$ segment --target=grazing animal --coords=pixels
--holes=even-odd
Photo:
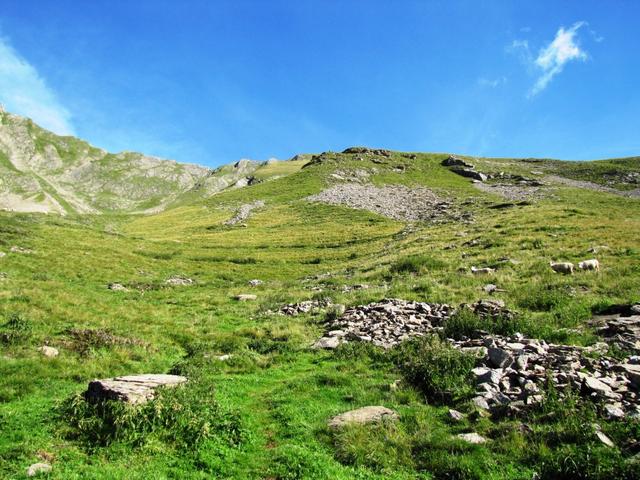
[[[474,266],[471,267],[471,272],[474,274],[487,274],[495,272],[495,269],[487,267],[481,268],[477,268]]]
[[[573,263],[567,262],[561,262],[555,263],[551,261],[550,264],[551,268],[557,273],[569,274],[573,274],[574,270],[574,266]]]
[[[599,261],[596,259],[591,259],[579,262],[578,267],[582,270],[593,270],[597,272],[601,271],[600,270]]]

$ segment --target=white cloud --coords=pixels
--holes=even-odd
[[[0,102],[4,104],[7,110],[30,118],[43,127],[62,135],[74,135],[74,129],[72,125],[70,112],[64,108],[52,90],[34,67],[23,58],[19,54],[5,39],[0,38]]]
[[[578,22],[568,29],[560,28],[552,42],[545,48],[541,49],[537,57],[534,61],[534,66],[543,71],[530,91],[529,96],[534,96],[546,88],[552,78],[562,71],[566,63],[576,60],[579,61],[585,61],[588,57],[587,53],[581,49],[576,39],[578,29],[583,26],[586,22]]]
[[[482,86],[483,87],[496,88],[499,86],[507,83],[507,79],[505,76],[501,76],[496,78],[491,79],[483,77],[479,78],[478,81],[478,85]]]

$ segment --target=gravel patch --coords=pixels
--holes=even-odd
[[[538,200],[549,196],[548,190],[544,187],[523,185],[503,184],[490,184],[478,182],[479,183],[474,183],[475,188],[487,193],[498,195],[510,201],[525,201]]]
[[[351,208],[370,211],[399,221],[426,221],[434,223],[439,223],[450,220],[457,220],[470,219],[470,214],[462,214],[453,209],[452,203],[444,200],[427,188],[410,188],[400,185],[389,185],[381,187],[359,184],[347,183],[332,186],[318,194],[307,197],[308,201],[347,206]]]

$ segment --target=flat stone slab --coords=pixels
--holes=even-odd
[[[86,398],[92,400],[117,400],[132,404],[141,404],[146,402],[154,397],[157,389],[160,387],[174,387],[180,384],[187,382],[187,378],[183,376],[163,374],[143,374],[141,375],[131,375],[91,381],[85,394]]]
[[[468,433],[458,434],[457,437],[462,440],[469,443],[478,445],[479,444],[483,444],[487,442],[487,439],[478,434],[474,432],[472,433]]]
[[[234,298],[239,301],[254,301],[257,299],[257,295],[253,294],[237,294],[239,295],[235,295]]]
[[[363,424],[376,423],[385,420],[397,420],[399,417],[395,411],[382,406],[367,406],[338,415],[329,420],[328,425],[330,428],[337,429],[349,424]]]

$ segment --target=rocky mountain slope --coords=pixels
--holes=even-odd
[[[0,211],[0,478],[21,478],[37,469],[51,478],[173,478],[366,480],[487,479],[640,479],[640,214],[638,158],[573,163],[548,160],[478,158],[355,147],[261,166],[215,195],[205,196],[192,188],[161,212],[147,215],[47,215]],[[208,181],[254,166],[242,164],[220,168]]]
[[[273,162],[265,164],[249,160],[242,160],[233,165],[212,169],[196,165],[179,163],[133,152],[109,153],[71,136],[59,136],[41,128],[29,119],[0,110],[0,208],[12,211],[54,213],[85,213],[94,214],[110,212],[153,213],[183,201],[206,197],[232,186],[245,186],[255,178],[256,171],[264,167],[271,168]]]

